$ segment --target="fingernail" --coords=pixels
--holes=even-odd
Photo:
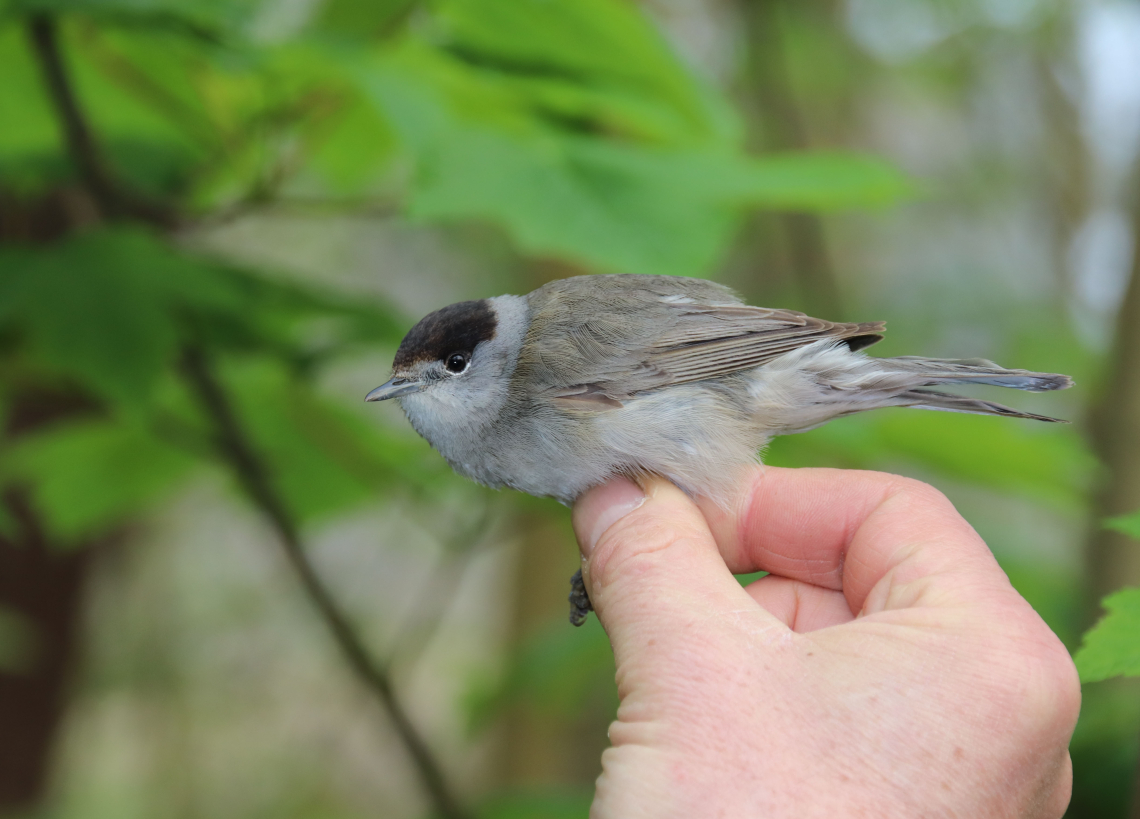
[[[588,557],[603,534],[619,520],[641,506],[646,500],[645,492],[628,478],[618,477],[602,486],[589,490],[575,504],[573,518],[574,526],[583,556]]]

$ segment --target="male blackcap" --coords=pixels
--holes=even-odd
[[[880,407],[906,407],[1057,421],[983,400],[929,389],[937,385],[984,384],[1034,391],[1062,389],[1072,385],[1068,376],[1005,369],[983,359],[951,360],[916,357],[872,358],[861,351],[882,338],[883,323],[835,323],[793,311],[747,306],[728,288],[705,280],[645,275],[594,275],[554,281],[525,296],[503,296],[454,304],[427,315],[409,331],[396,352],[391,379],[367,395],[368,402],[397,398],[412,425],[462,475],[492,487],[510,487],[570,504],[586,490],[616,475],[661,475],[692,495],[727,504],[740,469],[756,462],[760,450],[772,436],[809,430],[837,417]]]

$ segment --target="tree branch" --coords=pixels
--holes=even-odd
[[[104,218],[130,217],[162,227],[173,226],[177,221],[173,209],[164,203],[149,200],[119,186],[107,167],[71,84],[59,46],[56,22],[52,16],[38,12],[28,18],[28,34],[45,82],[49,98],[60,121],[67,152],[75,164],[81,179]]]
[[[253,502],[268,518],[276,531],[289,561],[295,570],[305,591],[331,633],[349,666],[358,678],[377,698],[387,713],[414,763],[423,785],[439,814],[447,819],[469,819],[470,815],[459,803],[433,754],[413,724],[396,694],[388,669],[373,658],[309,560],[298,534],[298,527],[274,487],[266,466],[254,449],[203,351],[197,348],[187,348],[182,359],[183,373],[215,427],[217,450],[230,467]]]
[[[762,142],[767,150],[802,150],[810,147],[809,135],[801,108],[797,102],[788,64],[783,26],[787,8],[786,0],[743,0],[742,6],[748,38],[748,56],[747,75],[760,110]],[[785,242],[792,281],[796,283],[807,309],[831,319],[843,318],[842,300],[828,251],[823,221],[819,215],[805,212],[779,212],[778,217]]]
[[[207,148],[216,148],[222,138],[207,117],[169,91],[146,71],[126,56],[107,44],[105,38],[100,37],[98,27],[92,23],[82,28],[82,41],[87,54],[103,73],[120,84],[122,88],[163,116],[175,127],[190,135]]]
[[[115,209],[115,197],[110,179],[70,84],[59,48],[55,21],[47,14],[36,14],[30,18],[28,25],[30,38],[40,65],[51,101],[61,122],[67,150],[75,163],[83,181],[101,209],[109,214]]]
[[[394,631],[396,636],[387,654],[389,664],[406,666],[414,664],[439,630],[448,611],[447,601],[454,600],[456,591],[470,568],[474,558],[486,540],[486,536],[492,524],[492,506],[488,503],[476,523],[446,537],[443,544],[444,555],[429,575],[430,579],[413,599],[420,601]]]
[[[1140,507],[1140,248],[1133,252],[1129,282],[1118,310],[1114,342],[1103,381],[1104,387],[1091,412],[1091,436],[1094,449],[1104,467],[1099,488],[1094,494],[1091,512],[1092,529],[1085,553],[1087,583],[1091,587],[1085,601],[1086,628],[1100,615],[1100,601],[1108,593],[1123,587],[1140,585],[1140,552],[1131,538],[1102,524],[1105,518],[1130,513]],[[1140,178],[1138,173],[1133,175],[1131,211],[1134,236],[1140,236],[1140,199],[1136,183]],[[1139,765],[1134,773],[1129,818],[1140,819],[1140,769]],[[1136,696],[1140,691],[1135,680],[1117,680],[1117,687]]]

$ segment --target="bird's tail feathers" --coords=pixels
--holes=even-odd
[[[932,410],[973,414],[992,415],[1059,423],[1070,423],[1066,420],[1017,410],[995,402],[923,389],[911,389],[897,396],[900,406]],[[1017,387],[1021,389],[1056,389],[1060,387],[1035,388],[1031,387]],[[991,381],[974,383],[996,383]],[[1005,383],[998,386],[1010,386]]]
[[[1064,389],[1073,385],[1072,379],[1065,375],[1003,368],[986,359],[936,359],[907,356],[880,360],[901,372],[911,373],[923,379],[923,386],[943,384],[983,384],[1037,392]],[[1014,413],[1021,417],[1037,417]]]

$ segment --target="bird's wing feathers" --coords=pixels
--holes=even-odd
[[[845,324],[816,319],[794,311],[746,306],[729,289],[704,280],[641,276],[595,276],[556,281],[531,294],[532,327],[544,328],[541,334],[530,332],[517,370],[537,392],[578,407],[598,410],[620,406],[621,400],[639,392],[682,383],[715,378],[761,365],[791,351],[822,339],[847,340],[856,349],[877,341],[882,323]]]

